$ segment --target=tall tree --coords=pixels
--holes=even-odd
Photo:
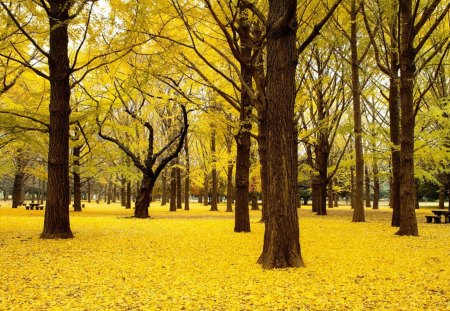
[[[270,0],[267,24],[267,81],[266,96],[268,104],[268,134],[267,138],[268,146],[268,171],[270,178],[270,184],[267,195],[267,218],[265,223],[264,244],[262,253],[258,261],[265,268],[299,267],[304,265],[301,255],[299,239],[299,228],[297,210],[297,132],[294,122],[295,88],[295,73],[297,61],[296,46],[296,35],[297,27],[296,14],[297,0]]]

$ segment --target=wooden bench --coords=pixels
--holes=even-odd
[[[427,224],[428,223],[432,223],[433,219],[434,219],[434,223],[441,223],[441,218],[438,216],[432,215],[429,215],[425,216]]]

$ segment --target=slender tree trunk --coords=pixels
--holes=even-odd
[[[167,195],[167,173],[165,169],[162,173],[162,191],[161,206],[165,206],[166,205],[168,200]]]
[[[108,181],[107,197],[107,204],[110,204],[111,203],[112,193],[112,181]]]
[[[414,21],[412,17],[412,0],[400,0],[401,35],[400,58],[400,92],[401,114],[401,134],[400,139],[401,151],[400,160],[401,158],[400,174],[401,178],[400,183],[400,209],[401,213],[400,220],[400,227],[397,233],[399,235],[417,236],[419,235],[415,210],[416,197],[414,171],[414,133],[415,123],[414,100],[415,62],[415,50],[413,46],[414,37],[413,33]]]
[[[87,182],[87,199],[88,203],[91,203],[91,179],[89,178]]]
[[[47,200],[44,218],[44,226],[41,238],[47,239],[70,238],[74,238],[70,228],[69,211],[69,200],[70,196],[69,187],[69,131],[70,103],[70,68],[68,56],[68,43],[69,39],[68,32],[70,1],[65,1],[49,0],[49,17],[50,29],[49,52],[48,64],[49,68],[50,94],[49,113],[50,111],[49,134],[48,171],[48,189]]]
[[[176,169],[176,205],[177,209],[182,209],[182,191],[181,174],[181,170],[178,166]],[[179,165],[179,161],[178,159],[176,163]]]
[[[79,159],[81,151],[81,146],[77,146],[73,148],[73,155],[74,159],[73,164],[73,182],[74,204],[74,211],[76,212],[80,212],[82,211],[81,206],[81,178],[79,173],[80,169],[80,161]]]
[[[31,189],[32,187],[31,194],[31,202],[34,203],[35,199],[35,178],[33,174],[32,179],[32,185]]]
[[[445,191],[445,184],[446,183],[442,182],[442,177],[441,179],[441,183],[439,189],[439,209],[444,209],[445,207],[445,198],[446,200]],[[444,175],[443,173],[442,175]]]
[[[229,161],[228,163],[227,178],[227,205],[226,212],[233,212],[232,204],[233,198],[233,183],[232,185],[233,177],[233,169],[234,165],[233,162]]]
[[[170,206],[169,210],[174,213],[177,209],[176,204],[176,193],[177,195],[176,186],[176,168],[172,167],[174,168],[171,168],[171,172],[170,189]]]
[[[217,173],[216,166],[216,130],[214,129],[212,130],[211,139],[211,151],[213,160],[212,167],[211,175],[212,177],[212,191],[211,206],[210,211],[218,211],[217,203],[218,189]]]
[[[365,166],[365,207],[371,207],[371,200],[370,183],[370,179],[369,172],[367,164]]]
[[[208,174],[205,173],[204,176],[204,181],[203,198],[203,205],[206,206],[208,205],[208,201],[209,185],[209,178]]]
[[[127,181],[126,196],[126,209],[131,209],[131,181],[129,180]],[[151,196],[151,193],[150,194]]]
[[[328,184],[328,192],[327,190],[328,196],[328,206],[329,208],[333,208],[334,202],[334,196],[335,198],[333,187],[333,182],[331,179]]]
[[[121,204],[122,207],[126,207],[126,183],[127,181],[123,174],[122,174],[120,182],[121,182],[120,194]]]
[[[258,196],[256,191],[252,191],[251,194],[251,210],[259,210],[258,201]]]
[[[373,169],[374,179],[373,184],[374,182],[373,193],[373,204],[372,209],[379,209],[380,188],[379,175],[378,162],[375,158],[374,160],[374,164]]]
[[[189,210],[190,188],[190,163],[189,150],[188,135],[186,135],[184,149],[185,147],[186,167],[186,175],[184,181],[184,201],[185,203],[184,210]]]
[[[114,204],[117,200],[117,187],[116,183],[113,183],[112,197],[111,200]]]
[[[269,11],[267,25],[268,32],[267,39],[267,86],[266,90],[268,106],[268,134],[267,138],[268,146],[267,154],[268,158],[268,173],[271,181],[267,194],[267,216],[265,227],[263,251],[258,261],[265,269],[293,267],[299,267],[304,265],[301,255],[299,239],[299,227],[297,211],[298,200],[297,195],[297,131],[294,122],[295,90],[295,73],[297,61],[296,48],[296,0],[269,0]]]
[[[354,124],[355,146],[355,191],[353,201],[353,207],[354,209],[352,222],[365,222],[364,199],[363,191],[364,187],[364,164],[362,140],[362,115],[360,99],[361,99],[361,90],[359,78],[359,61],[358,57],[357,22],[358,6],[356,0],[352,0],[351,9],[351,38],[350,42],[351,46],[352,72],[352,86],[353,108]]]

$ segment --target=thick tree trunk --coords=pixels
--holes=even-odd
[[[351,185],[350,196],[351,208],[354,209],[354,205],[355,191],[355,170],[353,166],[350,169],[350,181]]]
[[[260,160],[261,189],[262,191],[261,195],[262,197],[262,216],[260,222],[265,222],[267,218],[267,201],[268,189],[270,181],[268,174],[268,169],[267,146],[267,133],[268,129],[267,122],[267,107],[262,107],[262,111],[258,112],[259,116],[258,117],[259,122],[258,131],[258,152]]]
[[[370,183],[370,179],[369,172],[367,164],[365,166],[365,207],[371,208],[371,198]]]
[[[333,182],[331,179],[328,184],[328,188],[327,192],[328,198],[328,208],[333,208],[334,204],[334,196],[335,198],[333,187]]]
[[[145,175],[143,175],[143,180],[142,178],[141,187],[137,198],[136,200],[134,216],[137,218],[145,219],[143,218],[149,218],[149,212],[148,212],[150,204],[151,199],[151,195],[153,188],[154,184],[154,180],[149,176]]]
[[[233,203],[233,183],[232,185],[233,177],[233,169],[234,165],[232,161],[228,162],[227,179],[227,205],[226,212],[233,212],[233,207],[232,209]]]
[[[176,169],[174,166],[172,169],[171,167],[171,171],[170,190],[170,204],[169,211],[174,212],[177,210],[176,203],[176,193],[177,195],[176,186]]]
[[[400,227],[397,233],[399,235],[417,236],[419,235],[415,210],[416,197],[414,171],[414,134],[415,124],[414,99],[415,63],[415,50],[413,46],[414,36],[411,30],[414,26],[414,21],[412,17],[412,0],[400,0],[401,35],[400,58],[400,92],[401,114],[401,137],[400,142],[401,146],[400,187],[400,208],[401,212],[400,221]]]
[[[12,195],[12,208],[16,208],[21,205],[24,201],[23,192],[25,178],[25,174],[22,172],[15,174],[13,186]]]
[[[70,238],[74,238],[70,228],[69,209],[69,201],[70,197],[69,186],[69,131],[70,103],[70,68],[68,56],[68,43],[69,39],[68,34],[69,11],[72,1],[63,1],[49,0],[50,7],[49,12],[50,33],[48,67],[49,65],[50,98],[49,109],[50,113],[49,136],[48,169],[48,191],[44,219],[44,226],[41,238],[47,239]]]
[[[258,261],[265,269],[293,267],[299,267],[304,265],[301,255],[299,239],[299,227],[297,211],[297,133],[294,121],[295,91],[295,73],[297,58],[295,45],[297,24],[296,19],[297,0],[269,0],[269,12],[267,26],[267,77],[268,127],[269,125],[267,140],[268,171],[270,183],[267,195],[267,218],[265,223],[264,244],[262,253]]]
[[[365,222],[364,199],[364,164],[362,138],[362,115],[360,99],[361,99],[361,90],[359,78],[359,69],[357,29],[357,20],[358,6],[356,0],[352,0],[351,9],[351,38],[350,43],[351,47],[352,71],[352,88],[353,108],[354,124],[355,146],[355,189],[353,201],[353,222]]]

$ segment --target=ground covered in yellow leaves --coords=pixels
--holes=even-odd
[[[222,211],[210,212],[204,207],[193,203],[190,211],[179,210],[173,214],[158,206],[150,209],[152,219],[140,220],[127,217],[133,213],[115,205],[88,204],[82,213],[71,213],[71,226],[76,239],[64,240],[39,240],[43,224],[43,211],[28,211],[23,208],[16,209],[0,206],[0,310],[450,310],[450,224],[425,224],[423,215],[430,214],[429,210],[418,210],[420,237],[400,237],[393,235],[397,229],[390,227],[390,212],[387,207],[377,211],[367,210],[367,223],[351,223],[351,209],[339,208],[330,211],[328,216],[315,216],[307,206],[300,210],[301,242],[306,268],[268,271],[263,270],[255,263],[262,249],[264,225],[259,223],[260,211],[252,212],[252,233],[233,233],[234,215],[224,212],[225,206],[218,206]]]

